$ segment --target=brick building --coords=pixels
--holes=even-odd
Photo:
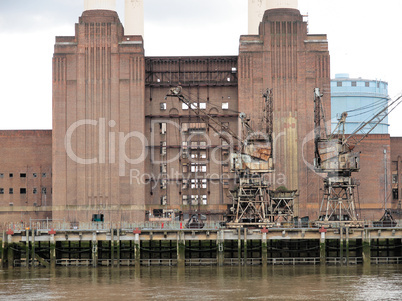
[[[211,115],[224,126],[239,132],[238,114],[243,111],[250,119],[254,130],[263,131],[263,92],[270,87],[274,91],[274,156],[275,172],[269,177],[273,187],[283,186],[298,190],[296,215],[317,218],[322,196],[322,180],[311,168],[314,155],[313,89],[319,86],[324,96],[326,112],[330,112],[330,62],[327,37],[323,35],[308,35],[307,24],[297,9],[267,9],[259,26],[259,35],[240,36],[239,56],[177,57],[145,57],[142,36],[127,36],[117,14],[114,10],[86,10],[79,19],[73,37],[57,37],[53,61],[53,131],[45,131],[47,139],[42,138],[38,131],[16,132],[2,132],[1,149],[23,134],[35,141],[26,151],[23,160],[16,165],[12,156],[2,163],[4,173],[48,173],[52,166],[52,185],[45,188],[52,191],[45,206],[41,202],[42,217],[49,216],[74,222],[90,221],[93,214],[102,213],[107,221],[144,221],[154,209],[174,209],[187,213],[197,210],[207,214],[209,219],[221,220],[230,202],[229,189],[233,186],[234,174],[230,173],[228,160],[230,147],[187,107],[174,98],[165,98],[170,88],[179,85],[183,87],[183,93],[196,104],[196,108]],[[378,218],[382,213],[385,176],[391,179],[390,140],[388,135],[371,135],[360,147],[362,151],[362,170],[357,178],[361,179],[360,202],[363,217]],[[32,203],[30,208],[21,207],[19,213],[27,211],[30,217],[39,215]],[[47,171],[30,171],[22,166],[43,166]],[[18,218],[8,207],[1,211],[12,219]],[[44,150],[36,148],[36,141],[43,143]],[[40,153],[40,157],[30,157],[29,152]],[[388,170],[384,164],[384,148],[386,152]],[[21,169],[15,169],[22,161]],[[11,198],[4,196],[8,203]]]

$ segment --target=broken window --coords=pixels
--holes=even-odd
[[[0,173],[0,178],[4,178],[4,173]]]

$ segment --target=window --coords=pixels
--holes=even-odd
[[[191,171],[192,173],[199,172],[206,172],[206,164],[198,164],[195,163],[191,164]]]
[[[184,205],[188,205],[188,196],[187,195],[183,195],[182,198],[182,204]]]
[[[198,197],[200,196],[196,195],[191,195],[191,204],[194,205],[198,205]]]
[[[166,145],[166,141],[162,141],[164,142],[160,142],[161,146],[160,150],[160,154],[163,156],[166,155],[167,151]]]
[[[13,188],[9,188],[9,194],[13,194]]]
[[[228,164],[224,164],[222,165],[223,171],[222,169],[223,173],[229,173],[229,168]]]
[[[165,134],[167,130],[167,124],[165,123],[161,123],[159,124],[160,126],[160,134]]]
[[[46,177],[48,175],[46,173],[42,173],[42,178]]]
[[[187,179],[183,179],[182,182],[182,189],[187,189],[188,187],[188,180]]]
[[[162,163],[160,166],[160,172],[162,173],[166,173],[167,171],[167,164],[166,163]]]
[[[13,178],[13,173],[10,173],[9,176],[11,178]]]
[[[37,194],[37,188],[33,188],[33,194]]]
[[[206,108],[206,103],[200,103],[200,109],[205,110]]]
[[[377,82],[377,88],[380,88],[380,84],[381,83]]]
[[[162,181],[161,179],[161,184],[160,188],[163,190],[166,190],[167,185],[167,181],[168,180],[164,179]]]
[[[37,178],[37,173],[33,173],[33,178]]]
[[[187,104],[183,103],[182,104],[182,110],[188,110],[189,108]]]
[[[0,178],[4,178],[4,173],[0,173]]]
[[[342,82],[338,81],[337,83],[337,87],[342,87]]]
[[[188,168],[187,164],[183,164],[182,168],[182,172],[184,173],[188,173]]]
[[[167,205],[167,197],[166,196],[162,196],[161,199],[161,205]]]
[[[397,184],[398,182],[398,175],[392,175],[392,184]]]
[[[357,82],[356,81],[352,81],[351,84],[352,87],[356,87],[357,86]]]
[[[0,194],[4,194],[4,188],[0,188]]]
[[[222,104],[222,109],[224,110],[228,110],[229,108],[229,103],[227,102],[223,103]]]
[[[41,192],[42,190],[42,194],[46,194],[46,187],[42,187]]]
[[[369,82],[365,82],[365,87],[370,87],[370,83]]]
[[[164,101],[163,103],[160,103],[160,110],[162,111],[167,109],[167,105]]]
[[[207,195],[202,195],[201,200],[202,198],[202,205],[207,205]]]
[[[20,194],[26,194],[26,188],[20,188]]]
[[[393,189],[392,191],[393,195],[393,199],[398,199],[399,195],[398,194],[398,189]]]
[[[26,173],[20,173],[20,178],[26,178]]]

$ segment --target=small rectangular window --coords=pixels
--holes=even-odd
[[[365,87],[370,87],[370,83],[369,82],[365,82]]]
[[[228,110],[229,108],[229,103],[227,102],[223,103],[222,104],[222,109],[224,110]]]
[[[26,178],[26,173],[20,173],[20,178]]]
[[[13,173],[9,173],[9,177],[12,178],[13,178]]]
[[[9,194],[13,194],[13,188],[9,188]]]
[[[41,192],[42,190],[42,194],[46,194],[46,187],[42,187]]]
[[[189,108],[187,104],[183,103],[182,104],[182,110],[188,110]]]
[[[26,188],[20,188],[20,194],[26,194]]]
[[[33,173],[33,178],[37,178],[37,173]]]
[[[356,87],[357,86],[357,82],[356,81],[352,81],[351,84],[352,87]]]
[[[164,101],[163,103],[160,103],[160,110],[166,110],[167,109],[167,105]]]
[[[205,110],[206,108],[206,103],[200,103],[200,109]]]
[[[188,196],[187,195],[183,195],[182,198],[182,204],[184,205],[188,205]]]
[[[381,83],[377,82],[377,88],[380,88],[380,84]]]
[[[46,177],[48,175],[46,173],[42,173],[42,178]]]
[[[33,188],[33,194],[37,194],[37,188]]]
[[[4,188],[0,188],[0,194],[4,194]]]
[[[338,81],[337,83],[337,87],[342,87],[342,82]]]
[[[207,195],[202,195],[202,205],[207,205]]]
[[[0,178],[4,178],[4,173],[0,173]]]
[[[160,134],[165,134],[167,130],[167,124],[165,123],[160,123]]]

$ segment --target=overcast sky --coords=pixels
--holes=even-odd
[[[51,129],[52,125],[51,111],[52,105],[51,64],[54,46],[55,36],[74,35],[74,26],[82,12],[84,0],[0,0],[0,129]],[[308,14],[309,34],[328,34],[331,59],[331,77],[338,73],[348,73],[353,77],[383,80],[389,82],[389,92],[391,99],[402,92],[402,25],[400,21],[402,10],[402,0],[299,0],[299,7],[302,14]],[[210,55],[238,55],[239,35],[247,34],[247,0],[145,0],[145,55],[151,56]],[[391,136],[402,136],[402,107],[392,113],[389,119]],[[120,19],[124,22],[124,0],[117,0]]]

